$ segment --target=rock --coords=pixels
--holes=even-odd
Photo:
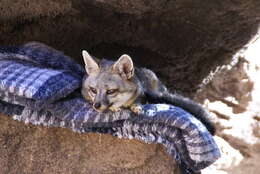
[[[203,89],[196,94],[197,100],[202,102],[215,116],[214,120],[217,126],[217,135],[223,137],[226,141],[243,155],[243,158],[239,158],[239,165],[229,165],[234,160],[227,158],[232,158],[232,154],[225,155],[213,165],[205,171],[223,171],[230,173],[251,173],[255,174],[258,173],[258,162],[260,158],[260,153],[259,149],[260,145],[260,141],[259,137],[260,133],[260,111],[259,107],[260,101],[259,97],[260,95],[260,84],[259,80],[260,72],[260,65],[258,51],[260,48],[260,29],[258,34],[241,50],[233,57],[237,59],[235,63],[223,66],[219,69],[220,71],[216,73],[212,81]],[[222,167],[213,167],[220,161],[227,166]],[[227,150],[227,152],[232,152],[232,150]],[[222,148],[223,141],[220,146]]]
[[[207,168],[203,170],[202,169],[202,174],[210,173],[223,174],[228,174],[225,170],[232,168],[233,168],[239,165],[243,159],[243,157],[241,153],[237,150],[235,149],[227,142],[222,138],[217,136],[214,137],[214,138],[220,150],[221,154],[221,158],[217,160],[217,161]]]
[[[254,67],[247,58],[241,59],[240,63],[229,67],[222,77],[217,78],[218,73],[210,73],[233,60],[232,56],[247,43],[258,32],[260,15],[260,0],[212,1],[207,2],[188,0],[177,1],[159,0],[148,1],[144,0],[113,0],[109,1],[101,0],[48,0],[44,1],[38,0],[1,0],[0,13],[0,45],[15,45],[34,40],[43,42],[66,53],[82,64],[81,50],[85,49],[95,56],[116,59],[121,55],[126,53],[132,56],[136,65],[148,67],[155,71],[171,90],[175,90],[188,96],[194,96],[197,90],[203,87],[203,78],[208,83],[207,77],[211,74],[215,74],[217,81],[212,82],[212,89],[207,88],[196,95],[202,103],[208,99],[211,110],[219,118],[215,120],[218,125],[218,134],[225,137],[231,145],[239,150],[246,158],[241,163],[249,159],[249,154],[253,160],[258,158],[251,152],[256,152],[258,144],[255,138],[259,137],[259,102],[251,102],[259,100],[259,84],[255,81],[260,75],[252,71],[254,75],[245,70],[249,67]],[[137,141],[122,140],[106,135],[87,134],[83,135],[77,134],[65,129],[36,127],[18,123],[6,117],[0,116],[0,150],[0,173],[47,173],[173,173],[175,166],[172,160],[160,146],[143,144]],[[231,130],[236,123],[235,117],[248,117],[249,121],[245,124],[248,128],[244,129],[237,134]],[[244,142],[243,137],[248,135],[252,138]],[[249,55],[260,49],[257,45]],[[222,113],[223,108],[228,109]],[[249,144],[252,139],[254,144]]]
[[[235,167],[239,165],[244,158],[240,152],[232,147],[229,143],[224,140],[223,138],[217,136],[214,138],[217,144],[220,149],[221,153],[221,158],[214,163],[213,166],[214,166],[218,169],[227,169]]]
[[[48,128],[37,126],[26,125],[12,120],[6,116],[0,115],[0,147],[0,173],[6,173],[10,174],[19,173],[33,174],[40,173],[48,174],[55,173],[62,173],[71,174],[76,173],[80,174],[91,173],[124,173],[128,174],[135,173],[158,173],[173,174],[175,169],[175,164],[171,157],[165,152],[161,146],[152,144],[148,145],[139,141],[119,139],[108,135],[94,134],[81,134],[75,133],[70,130],[59,128]]]
[[[229,174],[258,174],[259,172],[259,163],[260,157],[259,152],[257,155],[257,153],[252,156],[248,158],[246,158],[240,163],[241,164],[233,168],[231,168],[227,170]],[[259,147],[258,148],[259,150]]]
[[[83,63],[80,50],[85,49],[97,57],[104,57],[116,59],[121,55],[126,53],[132,56],[136,65],[143,66],[153,69],[168,86],[172,90],[177,90],[187,95],[192,96],[199,87],[202,81],[217,65],[221,65],[227,62],[231,59],[231,55],[246,44],[257,31],[259,18],[260,17],[259,10],[260,5],[259,0],[252,0],[248,1],[238,0],[236,4],[232,1],[225,0],[220,2],[209,1],[206,3],[198,1],[189,0],[179,1],[157,0],[150,1],[144,0],[113,0],[109,1],[99,0],[80,0],[76,1],[68,0],[49,0],[45,1],[35,0],[26,0],[22,1],[8,0],[2,0],[0,14],[0,43],[3,45],[12,45],[34,40],[43,42],[55,48],[63,51],[67,54],[74,57],[78,62]]]

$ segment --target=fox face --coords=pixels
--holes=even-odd
[[[107,110],[117,111],[122,107],[129,107],[136,99],[140,94],[140,90],[138,85],[135,81],[134,76],[134,68],[132,60],[128,55],[123,55],[115,62],[105,60],[100,62],[99,65],[85,50],[82,53],[85,64],[85,67],[87,75],[83,80],[82,89],[82,94],[84,98],[92,103],[94,109],[100,112]]]

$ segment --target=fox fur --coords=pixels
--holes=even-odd
[[[109,110],[114,111],[112,112],[118,111],[122,108],[129,108],[138,115],[142,112],[141,103],[165,103],[174,105],[182,108],[193,115],[204,124],[213,136],[215,132],[215,128],[211,121],[210,121],[208,112],[200,105],[191,100],[180,95],[169,93],[167,89],[152,71],[148,69],[134,67],[131,57],[125,54],[120,57],[117,61],[112,61],[104,59],[99,60],[91,56],[85,49],[82,53],[85,65],[86,75],[83,79],[81,93],[85,99],[93,104],[93,108],[99,112],[103,112]]]

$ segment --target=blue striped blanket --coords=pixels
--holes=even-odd
[[[92,106],[84,100],[80,93],[81,81],[84,75],[84,69],[69,57],[60,52],[41,43],[31,42],[24,45],[13,47],[0,47],[0,112],[13,118],[13,119],[37,125],[53,126],[70,128],[75,131],[82,133],[92,132],[103,133],[107,133],[120,138],[137,139],[149,143],[159,143],[165,146],[169,154],[173,157],[183,170],[183,173],[189,173],[198,172],[202,169],[210,165],[220,157],[220,152],[212,136],[207,130],[202,123],[195,118],[189,113],[178,107],[166,104],[148,104],[144,105],[144,114],[138,116],[126,109],[119,112],[114,112],[98,113],[92,109]]]

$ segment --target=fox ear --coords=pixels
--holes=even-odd
[[[83,49],[82,54],[84,61],[85,65],[85,69],[88,75],[95,73],[97,73],[101,70],[100,69],[98,65],[95,61],[89,54],[87,51],[84,50]]]
[[[123,78],[128,79],[132,78],[134,74],[134,69],[133,62],[130,56],[129,56],[125,54],[121,56],[113,65],[113,70],[121,75]]]

